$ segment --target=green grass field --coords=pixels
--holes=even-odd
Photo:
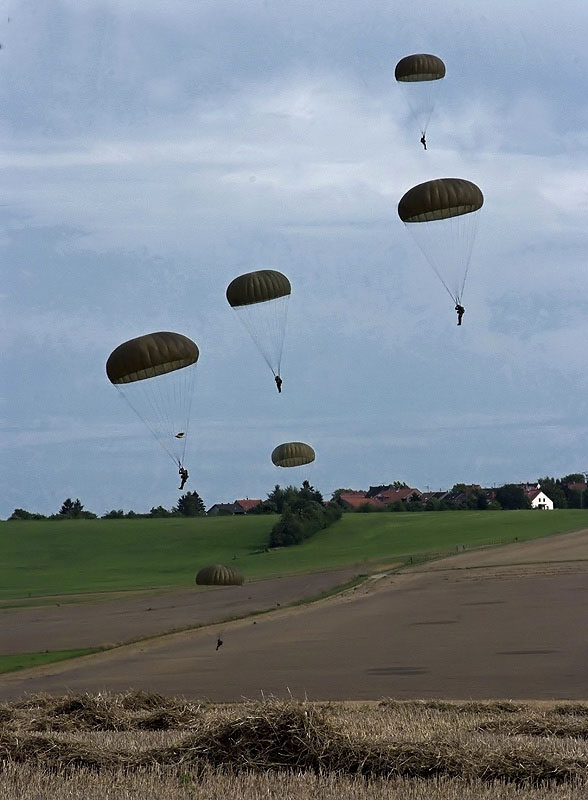
[[[450,551],[459,545],[480,546],[517,539],[522,540],[588,528],[588,510],[558,510],[553,512],[523,511],[346,514],[341,521],[299,546],[264,552],[270,530],[278,517],[267,516],[167,519],[12,522],[0,522],[0,602],[7,606],[14,600],[56,595],[123,591],[192,585],[196,571],[208,563],[223,562],[237,566],[251,579],[330,569],[353,565],[385,563],[424,553]]]
[[[51,651],[39,653],[29,653],[14,655],[0,655],[0,674],[11,672],[34,667],[50,663],[71,659],[101,651],[103,648],[88,648],[83,649],[56,651]]]

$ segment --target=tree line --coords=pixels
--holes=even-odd
[[[414,492],[405,502],[398,501],[377,507],[368,503],[359,506],[355,513],[379,512],[481,510],[497,510],[526,509],[531,507],[531,502],[520,484],[507,484],[492,490],[489,497],[489,490],[457,482],[444,498],[431,498],[423,503],[418,492]],[[326,504],[320,491],[304,481],[300,489],[291,485],[283,488],[278,485],[267,495],[267,499],[246,513],[251,514],[276,513],[282,515],[289,513],[287,524],[280,520],[281,525],[275,539],[301,539],[300,526],[307,532],[318,523],[318,519],[324,522],[324,509],[333,516],[332,504],[341,510],[340,495],[352,489],[338,489],[333,492],[330,502]],[[588,488],[582,490],[579,486],[585,484],[585,476],[580,473],[571,473],[560,478],[546,477],[536,480],[542,491],[554,502],[554,508],[588,508]],[[193,490],[182,495],[174,507],[167,509],[162,506],[152,507],[148,513],[112,509],[101,516],[101,519],[127,519],[179,517],[193,517],[206,515],[206,508],[199,494]],[[8,520],[43,520],[98,519],[96,514],[85,509],[79,499],[66,498],[58,512],[48,516],[16,508]],[[410,488],[404,481],[396,481],[373,489],[398,488]],[[316,504],[302,508],[303,503]]]
[[[132,510],[125,512],[121,509],[109,511],[102,515],[101,519],[124,519],[161,518],[177,516],[183,517],[205,516],[206,512],[205,505],[198,493],[194,491],[186,493],[179,498],[177,504],[169,510],[162,506],[152,507],[149,513],[137,513]],[[9,521],[18,520],[40,520],[99,519],[95,513],[85,510],[83,505],[77,497],[75,501],[68,497],[62,504],[58,512],[48,516],[31,512],[17,507],[8,519]]]
[[[414,492],[404,501],[397,500],[379,507],[369,503],[369,498],[352,513],[440,511],[485,510],[507,510],[528,509],[532,507],[530,499],[522,485],[509,483],[491,490],[476,486],[468,486],[463,483],[457,483],[443,498],[432,497],[423,502],[419,492]],[[536,483],[544,494],[552,501],[555,509],[578,508],[588,509],[588,487],[582,490],[581,486],[585,484],[585,476],[580,473],[572,473],[561,478],[546,477],[538,479]],[[393,484],[373,488],[383,490],[392,487],[396,489],[411,488],[404,482],[395,480]],[[333,500],[341,505],[340,495],[353,490],[348,489],[337,489],[333,494]],[[375,495],[370,491],[370,497]]]

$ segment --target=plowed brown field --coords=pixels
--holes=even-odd
[[[467,552],[397,574],[380,573],[359,587],[304,607],[282,608],[277,606],[348,580],[355,571],[339,572],[311,590],[297,582],[314,579],[309,576],[250,584],[229,595],[225,590],[135,597],[137,605],[132,614],[126,601],[61,607],[52,632],[45,608],[6,612],[1,616],[2,631],[12,630],[11,638],[3,637],[3,652],[11,643],[46,641],[48,649],[88,645],[92,628],[113,641],[123,641],[132,621],[135,636],[151,634],[169,629],[182,614],[177,609],[187,602],[195,625],[244,613],[243,601],[259,586],[261,607],[276,607],[271,613],[160,637],[73,661],[6,675],[0,679],[0,699],[11,699],[28,692],[124,691],[132,688],[217,701],[234,701],[268,694],[326,700],[396,698],[456,698],[579,699],[588,697],[588,530],[483,551]],[[217,596],[218,606],[208,608],[206,620],[198,611],[200,598]],[[170,606],[154,613],[154,602]],[[221,635],[224,645],[216,651],[217,634]]]

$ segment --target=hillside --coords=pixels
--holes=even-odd
[[[196,570],[207,563],[230,562],[242,569],[248,579],[260,578],[339,568],[346,566],[402,560],[432,552],[450,551],[461,545],[468,547],[534,538],[581,529],[587,525],[588,513],[577,509],[546,513],[533,511],[348,514],[338,523],[299,546],[266,552],[265,548],[275,516],[259,516],[204,518],[76,521],[4,522],[0,524],[0,601],[49,595],[125,591],[163,587],[191,586]]]

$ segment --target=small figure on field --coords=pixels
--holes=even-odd
[[[218,652],[218,650],[222,645],[223,644],[223,640],[220,638],[217,639],[216,649]]]
[[[465,308],[461,305],[458,302],[455,307],[456,313],[457,311],[458,320],[457,325],[461,327],[463,314],[465,313]]]
[[[276,384],[278,392],[279,393],[281,393],[281,387],[283,382],[280,376],[276,374],[275,379]]]
[[[181,465],[180,464],[179,470],[179,474],[181,478],[181,485],[179,486],[179,490],[183,489],[185,484],[189,477],[189,475],[188,470]]]

